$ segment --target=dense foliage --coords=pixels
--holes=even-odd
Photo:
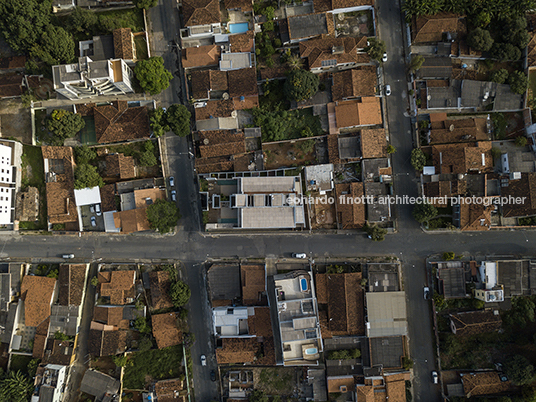
[[[85,123],[81,115],[73,113],[69,111],[61,109],[55,109],[48,118],[46,124],[48,130],[54,135],[51,141],[54,145],[63,145],[64,140],[75,136],[85,125]]]
[[[172,104],[167,110],[165,117],[165,127],[169,127],[168,130],[170,130],[175,134],[181,137],[184,137],[190,134],[190,124],[191,114],[188,110],[184,105],[176,104]]]
[[[179,308],[185,305],[189,300],[191,296],[191,290],[187,284],[179,280],[178,280],[170,285],[170,296],[172,300],[174,307]]]
[[[180,216],[179,210],[175,202],[174,202],[161,199],[157,200],[147,208],[147,217],[152,229],[159,231],[161,233],[166,233],[172,230],[176,226]]]
[[[151,128],[155,136],[159,137],[165,134],[170,128],[167,122],[167,112],[163,108],[159,107],[157,109],[150,111],[149,119]]]
[[[173,76],[164,66],[163,58],[158,56],[153,56],[148,59],[139,61],[134,68],[135,75],[142,89],[152,95],[157,95],[169,87],[169,83]]]
[[[88,187],[90,188],[98,186],[99,187],[103,187],[104,183],[95,166],[86,163],[77,165],[74,175],[75,179],[74,185],[75,189],[82,189]]]
[[[319,84],[319,79],[317,75],[305,70],[297,69],[291,71],[285,82],[284,91],[286,97],[297,102],[309,99],[317,93]]]
[[[412,213],[416,221],[420,223],[426,222],[432,219],[438,215],[438,212],[436,207],[428,203],[424,203],[416,204]]]

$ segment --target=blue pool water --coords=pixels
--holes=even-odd
[[[239,23],[229,24],[229,29],[230,33],[234,34],[235,33],[243,33],[248,31],[248,23],[246,22],[244,23]]]
[[[301,286],[301,290],[303,291],[307,291],[308,290],[308,286],[307,281],[305,278],[302,278],[300,281]]]
[[[305,350],[305,353],[308,355],[312,355],[317,353],[318,352],[317,348],[309,348]]]

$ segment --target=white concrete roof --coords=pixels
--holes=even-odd
[[[87,205],[100,204],[101,202],[100,191],[98,186],[90,188],[86,188],[79,190],[75,189],[74,191],[76,204],[78,207]]]
[[[368,315],[367,332],[367,337],[377,337],[403,335],[407,335],[407,318],[405,292],[400,291],[396,292],[366,292],[366,303]]]

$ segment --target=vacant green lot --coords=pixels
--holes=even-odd
[[[46,211],[46,192],[44,172],[44,166],[41,148],[37,146],[23,145],[22,166],[22,178],[21,182],[23,190],[29,187],[36,187],[39,191],[39,220],[36,222],[20,222],[19,229],[42,230],[47,228]]]
[[[16,371],[20,370],[23,374],[28,374],[27,368],[29,363],[33,359],[32,356],[28,356],[12,354],[11,361],[10,370]]]
[[[119,21],[121,27],[126,28],[131,28],[132,32],[137,32],[144,31],[143,11],[135,6],[134,8],[123,10],[114,10],[110,11],[100,12],[99,15],[112,17],[114,20]]]
[[[262,127],[262,141],[267,142],[288,140],[306,137],[318,136],[323,134],[319,116],[314,116],[311,108],[299,110],[289,111],[285,110],[279,111],[268,111],[260,109],[254,109],[253,114],[255,118],[255,125]]]
[[[182,365],[182,344],[177,346],[156,350],[151,350],[144,352],[139,352],[129,355],[129,360],[126,367],[124,377],[124,389],[143,389],[145,384],[153,380],[159,380],[169,378],[176,378],[183,372]]]

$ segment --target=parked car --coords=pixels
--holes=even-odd
[[[382,58],[382,62],[387,62],[388,56],[387,58],[387,53],[384,53]]]
[[[432,379],[434,384],[438,384],[438,375],[437,371],[432,371]]]
[[[97,216],[101,216],[101,208],[100,204],[95,204],[95,211]]]
[[[64,254],[63,253],[62,258],[66,259],[70,259],[74,258],[74,254]]]
[[[298,258],[305,259],[307,258],[307,254],[303,253],[293,253],[292,256],[294,258]]]
[[[427,300],[429,299],[430,295],[430,291],[429,287],[424,287],[424,299]]]
[[[176,200],[176,191],[174,190],[172,191],[171,192],[171,200],[175,202]]]
[[[201,355],[200,359],[201,363],[202,366],[206,366],[206,357],[205,355]]]
[[[215,382],[213,381],[216,381],[216,374],[214,370],[212,370],[210,374],[211,380],[211,381]]]
[[[96,227],[96,219],[93,215],[90,219],[91,225],[92,227]]]
[[[90,205],[90,213],[95,213],[95,210],[94,205]]]
[[[170,177],[169,178],[169,183],[171,187],[174,187],[174,177],[172,176]]]
[[[390,96],[391,94],[391,89],[390,85],[385,85],[385,94],[386,96]]]

